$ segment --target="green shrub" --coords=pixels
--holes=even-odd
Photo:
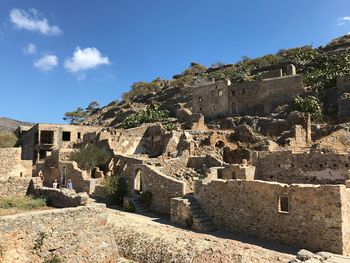
[[[133,100],[136,96],[140,95],[144,95],[160,90],[160,79],[158,78],[150,82],[143,82],[145,81],[135,82],[136,83],[132,84],[131,89],[129,92],[123,93],[122,97],[124,101],[129,101]]]
[[[140,199],[142,203],[146,205],[148,207],[150,207],[152,202],[153,194],[151,192],[147,191],[146,192],[142,192],[141,195]]]
[[[312,96],[303,97],[297,96],[293,99],[293,109],[300,112],[306,113],[310,113],[312,118],[317,119],[321,119],[322,117],[322,109],[320,101],[316,97]]]
[[[111,176],[107,178],[106,183],[106,190],[111,202],[111,203],[121,205],[123,204],[123,199],[127,194],[128,190],[127,188],[127,184],[124,178],[115,176]]]
[[[0,198],[0,208],[2,209],[17,208],[23,210],[30,210],[46,206],[46,200],[43,198],[38,198],[31,196],[10,196],[8,197],[4,197]]]
[[[177,127],[175,123],[168,123],[163,125],[164,129],[168,131],[175,130],[177,129]]]
[[[3,132],[5,133],[0,133],[0,148],[5,148],[14,147],[16,143],[17,139],[17,138],[13,133],[7,132]]]
[[[124,119],[124,120],[121,124],[122,128],[126,129],[136,127],[143,123],[149,123],[161,121],[165,120],[169,118],[169,112],[164,110],[161,110],[159,105],[155,103],[152,103],[151,105],[147,107],[147,109],[131,115]]]
[[[92,144],[87,144],[86,146],[75,150],[72,154],[70,158],[71,161],[75,161],[81,169],[90,171],[94,168],[96,167],[103,168],[112,157],[111,153],[104,149],[99,149],[96,145]]]
[[[127,203],[129,204],[123,209],[127,212],[129,212],[134,213],[136,209],[135,210],[135,205],[131,202]]]

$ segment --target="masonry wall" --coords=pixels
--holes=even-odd
[[[117,256],[118,249],[115,244],[112,227],[107,225],[107,215],[103,205],[95,206],[72,208],[26,213],[0,217],[0,246],[1,250],[0,259],[1,262],[43,262],[50,259],[56,255],[64,262],[113,262],[117,261],[118,255]]]
[[[0,179],[0,197],[13,196],[24,196],[28,193],[30,193],[34,185],[38,186],[42,185],[41,179],[36,177],[26,177],[22,178],[14,177],[9,177],[11,178],[4,179]]]
[[[290,102],[294,96],[301,94],[303,91],[301,75],[295,75],[291,76],[286,76],[278,78],[265,79],[251,82],[245,82],[237,84],[233,84],[228,94],[229,94],[230,108],[232,113],[250,115],[256,115],[258,116],[270,113],[276,107]]]
[[[27,177],[32,175],[32,165],[31,161],[27,161],[21,160],[21,148],[0,148],[0,179],[7,179],[10,177]]]
[[[156,212],[164,214],[170,214],[170,202],[171,198],[182,196],[186,193],[186,187],[184,182],[175,179],[165,175],[161,173],[154,168],[147,165],[136,165],[134,170],[136,175],[138,170],[142,170],[141,171],[142,193],[148,191],[152,193],[152,200],[151,209]]]
[[[198,87],[193,88],[193,110],[194,112],[203,114],[205,116],[214,117],[219,115],[226,114],[228,109],[228,85],[227,81],[216,81],[218,82],[208,84]]]
[[[284,183],[297,183],[330,184],[343,184],[347,178],[347,172],[350,166],[350,161],[348,155],[343,154],[325,153],[316,153],[310,154],[306,153],[294,154],[290,151],[283,151],[279,152],[255,152],[252,157],[252,163],[256,168],[255,178],[258,180],[283,182]]]
[[[237,180],[214,180],[207,184],[196,181],[195,188],[195,197],[203,209],[218,227],[266,239],[275,240],[314,251],[327,251],[348,254],[348,248],[343,246],[342,227],[343,215],[341,199],[345,186],[317,185],[288,185],[269,182]],[[289,213],[280,213],[278,208],[279,196],[289,196]]]

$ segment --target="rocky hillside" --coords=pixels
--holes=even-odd
[[[4,117],[0,117],[0,132],[12,132],[16,130],[18,126],[23,125],[33,125],[32,123],[20,121]]]
[[[197,63],[191,63],[190,67],[185,70],[180,74],[174,75],[172,80],[162,80],[158,78],[150,82],[138,82],[133,84],[129,92],[123,94],[123,100],[120,102],[115,101],[104,107],[96,109],[92,114],[88,114],[81,123],[88,125],[98,125],[118,127],[123,127],[123,123],[128,116],[131,116],[133,123],[139,123],[141,119],[148,120],[152,119],[134,115],[141,112],[141,115],[147,115],[146,109],[149,104],[156,103],[160,105],[160,110],[164,110],[168,112],[170,117],[176,117],[175,113],[177,109],[181,108],[191,110],[191,87],[201,83],[209,81],[213,78],[224,78],[229,79],[233,82],[242,82],[260,79],[263,73],[275,69],[282,68],[291,63],[297,67],[297,71],[303,75],[303,83],[305,87],[308,87],[310,94],[318,98],[325,121],[334,119],[335,109],[332,99],[337,76],[350,75],[350,35],[346,35],[333,40],[328,44],[322,47],[314,48],[310,46],[306,46],[288,49],[281,49],[275,54],[270,54],[257,58],[253,59],[246,57],[242,57],[241,61],[234,64],[225,64],[218,62],[214,64],[209,68]]]

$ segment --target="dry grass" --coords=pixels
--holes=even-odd
[[[45,199],[41,198],[37,198],[30,196],[12,196],[10,197],[1,197],[0,200],[0,216],[12,214],[19,213],[32,210],[36,210],[41,209],[39,210],[47,209]]]

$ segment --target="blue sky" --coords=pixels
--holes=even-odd
[[[334,38],[350,32],[350,0],[296,0],[292,1],[270,0],[178,0],[174,1],[166,0],[99,0],[35,0],[0,0],[0,88],[1,94],[0,115],[21,120],[37,122],[63,123],[63,114],[80,106],[86,107],[89,102],[97,100],[102,106],[121,96],[135,81],[149,81],[158,77],[169,79],[173,75],[182,71],[193,61],[209,66],[218,61],[229,63],[237,62],[242,56],[256,57],[269,53],[274,53],[280,49],[312,44],[315,48],[325,44]]]

